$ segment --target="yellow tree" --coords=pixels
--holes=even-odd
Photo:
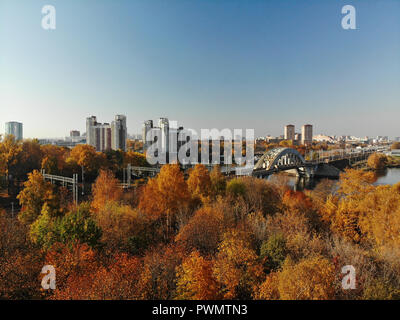
[[[97,178],[93,186],[92,192],[93,196],[92,206],[96,211],[100,211],[103,207],[104,208],[107,202],[114,201],[121,201],[123,193],[121,188],[119,186],[119,182],[111,171],[107,170],[100,170],[99,176]]]
[[[89,145],[85,145],[81,144],[83,145],[78,145],[74,147],[71,151],[68,159],[66,160],[70,163],[75,164],[79,166],[87,172],[92,173],[99,169],[103,163],[106,159],[105,154],[98,154],[93,146]]]
[[[393,186],[386,185],[384,186],[377,186],[373,193],[368,194],[359,204],[359,211],[363,213],[360,218],[359,224],[361,231],[381,248],[394,248],[400,246],[400,193],[397,185]]]
[[[255,251],[250,247],[249,242],[245,235],[236,230],[225,233],[216,256],[213,269],[214,276],[221,287],[221,292],[224,299],[250,299],[256,291],[257,286],[265,276],[263,270],[262,266]]]
[[[213,276],[212,262],[202,257],[197,251],[193,251],[190,256],[184,259],[181,265],[177,267],[177,299],[190,300],[213,300],[218,299],[218,285]]]
[[[266,278],[266,279],[259,287],[255,296],[255,299],[260,300],[277,300],[280,298],[278,284],[279,286],[279,272],[271,272]]]
[[[371,168],[375,170],[380,170],[384,169],[388,161],[388,159],[386,155],[378,153],[372,153],[374,154],[370,155],[367,161],[367,165]]]
[[[372,172],[365,172],[360,170],[348,169],[340,177],[338,192],[338,196],[334,195],[329,196],[325,204],[320,211],[322,218],[330,227],[332,231],[351,240],[358,242],[363,239],[360,228],[360,219],[364,213],[365,210],[360,207],[360,203],[370,194],[376,189],[371,183],[376,179]]]
[[[0,144],[0,171],[6,175],[8,180],[9,175],[13,173],[13,169],[17,163],[18,156],[22,149],[21,144],[16,141],[13,135],[7,135],[4,139]]]
[[[192,195],[192,197],[196,199],[200,199],[204,203],[210,202],[211,190],[211,181],[210,176],[208,170],[204,165],[200,164],[196,164],[194,168],[190,170],[189,175],[187,182],[188,187],[189,191]]]
[[[280,142],[279,141],[279,145],[283,147],[292,147],[293,145],[293,141],[291,140],[284,140]]]
[[[80,166],[84,166],[85,168],[89,168],[94,162],[96,155],[96,150],[93,146],[80,144],[80,145],[75,146],[71,151],[70,155],[70,159],[77,163]]]
[[[102,229],[102,242],[106,244],[108,248],[114,251],[121,249],[126,250],[131,249],[131,245],[132,237],[139,236],[145,227],[145,220],[136,208],[133,208],[128,205],[124,205],[114,202],[109,202],[96,213],[95,218],[97,225]],[[143,248],[138,248],[139,250]]]
[[[335,266],[328,260],[320,256],[309,258],[303,260],[297,264],[293,264],[289,259],[286,260],[282,270],[279,274],[279,284],[278,286],[280,298],[284,300],[324,300],[333,299],[334,297]]]
[[[342,194],[347,196],[362,197],[367,193],[372,190],[373,190],[373,186],[371,184],[376,180],[374,173],[353,169],[346,169],[345,172],[340,174],[339,187],[338,192]]]
[[[43,176],[36,170],[29,174],[28,175],[28,180],[24,184],[24,188],[17,197],[22,207],[21,211],[19,215],[19,220],[26,224],[30,224],[34,222],[41,213],[43,205],[47,203],[50,208],[55,209],[57,206],[56,202],[57,202],[56,196],[54,194],[52,185],[48,182],[44,181]]]
[[[177,164],[167,164],[162,167],[160,172],[156,178],[150,180],[144,188],[139,201],[139,209],[150,216],[157,217],[163,216],[166,220],[167,234],[166,236],[168,237],[172,222],[176,214],[187,209],[190,201],[190,195],[182,172]]]

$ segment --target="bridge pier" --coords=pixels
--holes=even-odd
[[[305,166],[303,167],[299,167],[297,173],[298,171],[298,177],[304,177],[309,179],[314,177],[316,170],[317,169],[313,166]]]

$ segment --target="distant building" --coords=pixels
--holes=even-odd
[[[145,151],[150,145],[151,145],[152,141],[148,141],[147,138],[148,133],[153,129],[153,122],[152,120],[148,120],[144,122],[142,126],[142,133],[143,147]]]
[[[88,117],[86,120],[86,140],[87,144],[92,146],[96,148],[96,151],[102,152],[112,150],[120,150],[126,151],[127,130],[126,121],[126,117],[122,115],[117,115],[111,125],[107,123],[102,124],[97,122],[97,118],[94,116]]]
[[[167,153],[168,155],[169,149],[169,120],[166,118],[159,118],[158,124],[161,131],[161,151]]]
[[[284,129],[284,139],[286,140],[290,140],[294,141],[295,139],[295,126],[293,125],[286,125]]]
[[[317,135],[313,137],[313,140],[319,142],[325,142],[333,144],[335,141],[334,137],[329,136],[325,135],[320,135],[322,134],[318,135]]]
[[[6,122],[5,125],[5,135],[12,135],[14,136],[16,140],[22,140],[23,138],[23,124],[19,122]]]
[[[307,124],[302,126],[302,144],[304,145],[308,145],[312,144],[313,134],[313,126],[309,124]]]
[[[71,130],[70,133],[70,137],[80,137],[80,131],[76,130]]]
[[[167,163],[172,163],[177,161],[180,148],[185,144],[190,141],[190,139],[182,126],[178,126],[178,122],[174,121],[169,122],[168,118],[158,118],[158,127],[153,126],[153,120],[148,120],[143,123],[142,128],[142,134],[143,140],[144,150],[147,150],[153,143],[157,142],[156,149],[152,151],[154,151],[155,155],[165,155],[165,159]],[[180,141],[180,136],[185,132],[186,141]],[[147,134],[152,131],[152,134]]]
[[[95,130],[96,134],[96,150],[102,152],[106,151],[110,151],[112,148],[112,132],[111,127],[109,123],[105,123],[103,124],[99,124],[97,125]]]
[[[112,136],[111,144],[111,148],[114,150],[119,150],[126,151],[127,141],[127,131],[126,116],[122,115],[116,115],[114,120],[111,125],[111,138]]]
[[[301,143],[302,139],[302,137],[301,133],[295,133],[295,141],[298,141],[296,142]]]
[[[96,116],[91,116],[86,119],[86,132],[87,144],[90,145],[91,145],[97,149],[96,147],[97,145],[96,140],[96,132],[97,120]]]

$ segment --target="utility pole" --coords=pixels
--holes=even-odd
[[[11,202],[12,210],[12,218],[14,218],[14,202]]]
[[[85,192],[84,190],[85,188],[84,172],[84,167],[83,165],[81,166],[82,172],[82,196],[84,196]]]

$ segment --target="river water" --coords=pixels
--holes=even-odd
[[[388,168],[382,173],[380,173],[379,172],[377,182],[376,180],[375,185],[383,185],[387,184],[392,185],[397,183],[400,182],[400,168]]]
[[[310,190],[314,189],[317,184],[322,180],[320,179],[310,179],[298,178],[294,176],[285,176],[285,182],[295,190],[299,191],[304,190]],[[377,174],[377,179],[374,185],[387,185],[387,184],[391,185],[395,184],[400,181],[400,168],[389,168],[384,171]],[[273,175],[268,178],[270,180],[277,179],[277,176]],[[282,177],[279,178],[282,179]]]

